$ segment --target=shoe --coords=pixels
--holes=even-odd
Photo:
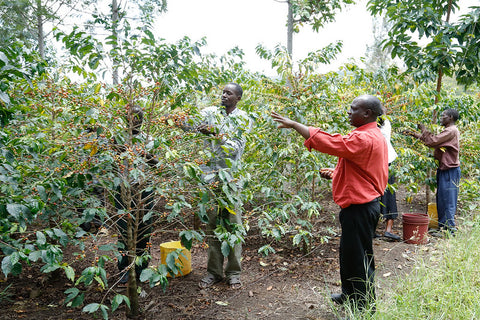
[[[438,230],[433,230],[435,231],[429,231],[428,234],[434,237],[438,238],[442,238],[444,237],[444,233],[443,232]]]
[[[236,290],[241,288],[242,286],[242,284],[238,276],[235,276],[228,279],[227,282],[231,289],[232,289]]]
[[[335,303],[339,304],[340,305],[344,304],[348,299],[346,295],[342,293],[338,294],[331,294],[331,300]]]
[[[217,278],[214,276],[210,274],[209,274],[203,278],[198,285],[201,289],[204,289],[209,287],[223,280],[222,278]]]
[[[384,237],[388,238],[395,241],[400,241],[401,239],[401,237],[392,233],[388,232],[385,232],[384,235]]]
[[[375,240],[375,238],[379,238],[382,236],[379,234],[375,233],[373,237]]]

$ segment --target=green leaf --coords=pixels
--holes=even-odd
[[[37,231],[36,233],[37,239],[37,241],[36,241],[38,245],[45,245],[46,243],[46,239],[45,235],[41,231]]]
[[[117,250],[117,246],[113,244],[107,244],[99,246],[99,250],[106,251],[115,251]]]
[[[104,289],[105,289],[106,285],[103,280],[102,277],[101,277],[97,275],[95,275],[94,278],[100,286]]]
[[[16,265],[20,260],[20,256],[18,252],[13,252],[10,256],[10,261],[12,265]]]
[[[270,246],[272,245],[267,244],[258,249],[258,253],[263,254],[265,256],[266,256],[270,253],[276,254],[275,253],[277,252]]]
[[[71,280],[73,282],[75,278],[75,273],[74,269],[70,266],[66,266],[62,267],[65,271],[67,279]]]
[[[93,281],[96,271],[95,267],[87,267],[82,273],[81,277],[77,280],[76,284],[78,284],[82,282],[84,282],[87,286],[91,284]]]
[[[168,254],[166,258],[166,263],[169,269],[174,270],[178,269],[177,268],[175,264],[175,261],[178,257],[178,253],[175,251],[173,251]]]
[[[100,304],[98,303],[91,303],[87,305],[81,310],[84,312],[93,313],[97,311],[100,307]]]
[[[54,192],[57,197],[57,198],[61,200],[63,198],[61,190],[57,185],[53,184],[51,186],[52,191]]]
[[[113,312],[119,307],[122,302],[125,302],[130,309],[130,302],[127,296],[119,294],[118,294],[113,298],[112,305],[112,312]]]
[[[195,179],[197,178],[197,174],[195,169],[192,164],[186,163],[183,168],[185,175],[191,178]]]
[[[198,207],[199,208],[199,212],[198,210],[197,214],[202,222],[205,223],[208,223],[208,214],[205,205],[201,203]]]
[[[6,278],[8,275],[11,271],[13,267],[13,265],[11,262],[11,257],[9,256],[7,256],[3,258],[2,263],[2,271]]]
[[[209,182],[211,180],[215,179],[216,175],[213,173],[209,173],[211,174],[207,174],[204,178],[205,181]]]
[[[204,192],[201,197],[201,203],[205,204],[209,202],[208,201],[210,200],[210,194],[208,192]]]
[[[45,187],[40,185],[38,186],[37,187],[37,188],[39,195],[42,200],[42,201],[46,202],[48,199],[45,188]]]
[[[4,102],[7,106],[8,105],[10,104],[10,99],[7,93],[0,91],[0,100]]]
[[[11,204],[7,204],[7,209],[8,213],[18,220],[20,219],[22,214],[25,214],[29,212],[29,210],[25,205],[14,203],[9,203]]]
[[[150,220],[153,214],[153,211],[151,210],[147,212],[142,218],[142,220],[144,223]]]
[[[33,262],[39,261],[37,260],[40,259],[42,255],[42,251],[40,250],[36,250],[38,251],[33,251],[29,253],[28,259]]]
[[[300,234],[296,234],[293,239],[293,245],[295,246],[299,244],[302,240],[302,236]]]
[[[102,314],[104,320],[108,320],[108,309],[110,309],[106,306],[102,304],[101,306],[100,304],[100,307]]]
[[[13,163],[15,160],[15,155],[9,150],[1,150],[3,151],[3,155],[7,161],[8,163],[13,164]],[[11,172],[13,173],[13,168],[11,168]]]
[[[223,241],[221,245],[221,251],[224,257],[228,257],[229,253],[230,255],[230,250],[231,250],[230,246],[227,241]]]
[[[151,268],[147,268],[143,270],[142,271],[140,275],[140,281],[143,282],[144,282],[150,279],[155,273]]]
[[[4,52],[0,52],[0,62],[1,60],[2,64],[0,64],[0,66],[3,66],[9,64],[9,60],[7,56],[6,56]]]
[[[75,307],[74,308],[82,305],[84,301],[85,295],[84,293],[81,293],[72,300],[74,301],[71,301],[71,307]]]
[[[48,264],[43,266],[40,270],[45,273],[49,273],[54,271],[60,268],[60,265],[56,264]]]
[[[182,231],[180,234],[181,241],[182,245],[186,247],[189,251],[191,249],[192,245],[192,241],[193,237],[191,233],[192,232],[186,231]]]
[[[67,296],[64,303],[69,307],[76,307],[81,304],[79,304],[79,297],[83,303],[83,294],[79,295],[80,291],[78,288],[71,288],[69,289],[68,289],[64,292]]]
[[[150,30],[146,29],[145,31],[144,29],[145,34],[152,40],[156,39],[155,38],[153,34]]]

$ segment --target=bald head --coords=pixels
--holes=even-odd
[[[361,106],[372,111],[372,118],[373,116],[375,120],[375,122],[377,117],[383,114],[383,108],[381,102],[376,96],[370,95],[362,95],[354,99],[359,101],[360,105]]]
[[[368,123],[375,122],[377,121],[377,117],[382,114],[382,106],[380,101],[377,97],[370,95],[363,95],[354,99],[348,112],[350,124],[356,127],[362,126]]]

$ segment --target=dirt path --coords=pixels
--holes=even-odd
[[[334,238],[329,243],[319,246],[306,256],[296,251],[283,251],[265,258],[259,257],[254,248],[247,247],[244,253],[243,272],[243,288],[233,292],[224,282],[204,290],[198,289],[197,284],[206,272],[206,250],[196,248],[192,253],[193,272],[187,276],[172,280],[166,293],[153,289],[148,295],[158,302],[152,302],[148,311],[151,315],[160,313],[167,319],[313,319],[336,319],[329,298],[330,293],[340,291],[338,251],[339,238]],[[389,281],[399,274],[409,270],[419,250],[419,246],[397,242],[389,242],[382,239],[374,239],[374,247],[377,270],[377,295],[382,296],[382,287],[389,287]]]
[[[251,231],[244,247],[242,266],[243,270],[242,277],[243,287],[239,290],[232,290],[224,283],[217,284],[210,288],[201,290],[197,284],[206,272],[206,249],[199,245],[192,249],[192,272],[186,276],[172,279],[165,293],[158,287],[150,288],[146,285],[142,286],[144,290],[141,303],[144,307],[143,319],[226,319],[336,319],[334,308],[330,303],[329,294],[340,290],[338,257],[339,237],[333,237],[326,243],[314,242],[308,255],[297,249],[279,249],[276,253],[262,258],[256,251],[266,242],[258,235]],[[62,292],[71,287],[62,273],[47,275],[39,273],[37,269],[31,268],[18,277],[9,277],[8,281],[0,281],[0,292],[11,284],[6,291],[10,296],[0,296],[1,319],[92,319],[78,309],[70,309],[63,306],[65,296]],[[408,271],[416,257],[424,253],[431,245],[418,246],[401,242],[390,242],[378,237],[374,242],[375,259],[377,268],[376,281],[379,300],[387,292],[391,282],[398,275]],[[398,202],[400,212],[424,212],[426,207],[419,198],[408,204],[399,195]],[[333,228],[340,233],[337,219],[323,219],[320,223]],[[394,229],[397,234],[402,235],[401,218],[396,223]],[[124,311],[120,310],[113,314],[112,319],[124,319]],[[113,281],[116,269],[114,263],[108,268]],[[156,264],[160,258],[158,250],[155,250],[152,264]],[[378,232],[381,233],[384,226],[380,221]],[[100,290],[94,299],[100,298],[103,294]],[[335,216],[331,211],[323,217]],[[339,211],[334,205],[329,210]]]
[[[192,272],[187,276],[171,280],[169,287],[165,293],[155,289],[148,293],[151,300],[147,313],[152,315],[161,314],[163,319],[303,319],[337,319],[329,297],[331,292],[340,292],[340,283],[338,257],[339,237],[332,237],[328,243],[316,243],[312,245],[312,250],[306,255],[299,250],[279,250],[273,255],[262,257],[257,254],[257,249],[264,244],[260,237],[250,234],[244,247],[242,266],[244,270],[242,274],[243,288],[236,291],[230,289],[224,282],[207,289],[200,290],[197,285],[206,272],[206,249],[196,246],[192,251]],[[374,242],[375,257],[377,272],[377,294],[379,298],[388,290],[391,280],[409,270],[417,256],[427,250],[430,245],[418,246],[401,242],[391,242],[383,238],[376,238]],[[407,204],[400,193],[398,203],[400,212],[424,212],[426,207],[420,196]],[[339,235],[338,219],[330,220],[326,219],[320,223],[330,226],[334,225]],[[401,218],[396,221],[394,232],[402,236]],[[382,233],[383,223],[379,222],[378,233]],[[338,210],[334,205],[329,210]]]

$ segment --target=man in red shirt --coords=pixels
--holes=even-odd
[[[321,169],[321,177],[332,179],[332,189],[334,201],[341,207],[339,218],[342,230],[340,245],[340,273],[342,285],[342,294],[332,294],[331,298],[334,302],[342,304],[348,301],[360,309],[365,309],[371,304],[374,311],[375,290],[374,285],[374,273],[375,267],[372,244],[372,240],[380,214],[380,207],[379,198],[384,192],[387,185],[388,175],[388,154],[386,141],[377,125],[377,117],[382,114],[382,107],[379,99],[370,95],[363,95],[354,99],[348,112],[349,121],[356,129],[344,136],[337,134],[329,134],[317,128],[309,127],[272,112],[273,120],[279,123],[278,128],[293,128],[307,140],[303,144],[310,150],[312,149],[338,157],[338,161],[335,169]]]

